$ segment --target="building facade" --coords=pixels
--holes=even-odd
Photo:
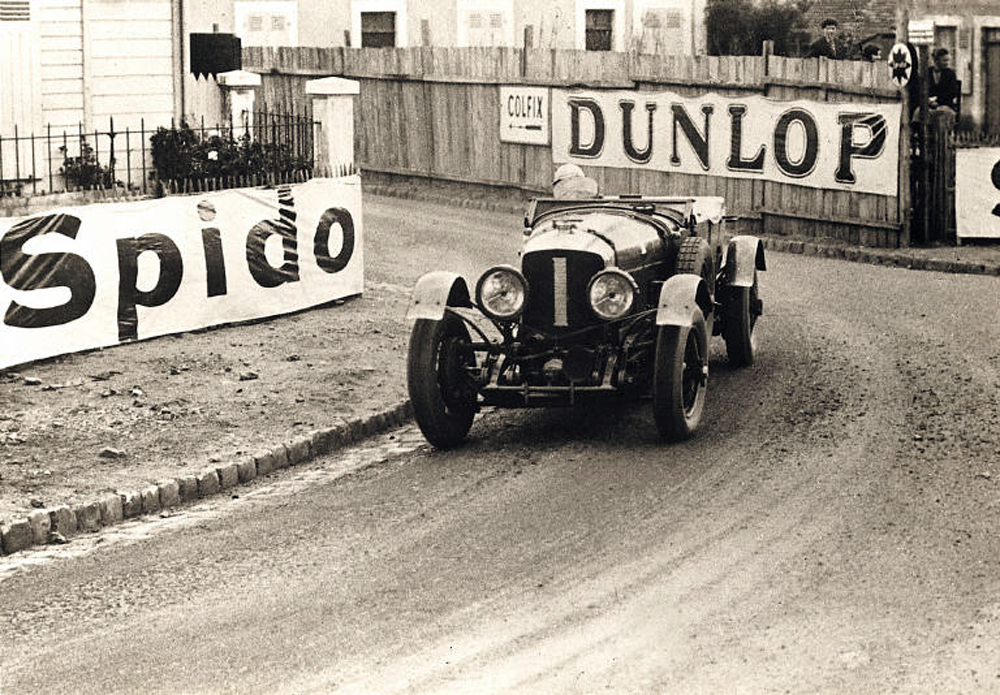
[[[329,47],[496,46],[625,51],[630,50],[691,55],[705,52],[704,0],[552,0],[544,4],[526,0],[347,0],[333,3],[310,0],[186,0],[186,24],[190,31],[210,31],[212,27],[239,35],[244,46],[268,46],[291,45]]]

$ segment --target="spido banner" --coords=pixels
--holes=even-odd
[[[143,201],[62,208],[29,217],[0,219],[0,368],[47,357],[206,327],[288,313],[363,292],[361,181],[356,175],[339,179],[314,179],[305,183],[271,188],[240,189]]]
[[[815,187],[897,196],[900,105],[795,101],[776,101],[760,96],[730,97],[713,94],[688,97],[669,92],[552,90],[552,133],[554,162],[608,167],[639,168],[668,172],[757,179]]]

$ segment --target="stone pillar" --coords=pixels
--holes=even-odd
[[[315,169],[320,176],[332,176],[336,170],[352,169],[354,165],[354,97],[359,94],[359,81],[336,77],[329,77],[309,81],[306,85],[306,94],[312,97],[313,117],[319,124],[316,146],[316,156]]]
[[[237,134],[244,132],[252,125],[256,88],[261,85],[261,78],[259,74],[241,70],[234,70],[217,74],[217,82],[222,92],[222,117],[224,122],[231,122],[233,127]]]

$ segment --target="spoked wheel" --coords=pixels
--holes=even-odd
[[[761,313],[761,304],[758,294],[758,286],[757,273],[755,269],[752,285],[748,287],[732,287],[727,289],[728,297],[726,302],[723,334],[726,345],[729,363],[735,367],[745,367],[753,364],[756,342],[753,333],[756,321]]]
[[[700,422],[704,407],[708,373],[708,338],[704,319],[700,314],[692,326],[660,326],[655,352],[653,399],[654,416],[659,435],[669,441],[679,441],[691,436]]]
[[[408,356],[407,375],[408,390],[417,423],[427,440],[437,448],[448,449],[460,444],[469,432],[477,407],[477,389],[468,371],[476,362],[468,331],[460,318],[447,313],[442,320],[417,319],[411,333]]]

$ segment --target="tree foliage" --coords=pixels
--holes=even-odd
[[[751,0],[707,0],[705,22],[709,55],[761,55],[764,40],[774,41],[774,52],[779,55],[794,55],[800,51],[808,36],[804,26],[804,14],[808,7],[808,0],[762,0],[758,3]]]

